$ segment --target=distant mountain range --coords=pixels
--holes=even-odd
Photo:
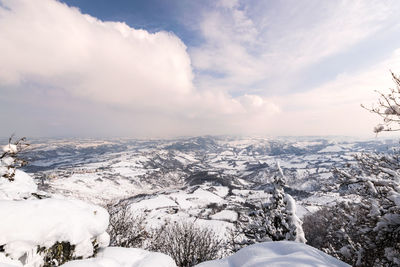
[[[287,179],[286,191],[296,199],[300,216],[313,211],[319,206],[328,204],[342,198],[338,193],[325,191],[325,185],[332,182],[332,167],[339,167],[354,161],[352,154],[366,152],[386,152],[398,146],[398,140],[352,140],[344,138],[323,138],[317,137],[279,138],[212,137],[208,136],[167,140],[141,140],[119,139],[100,140],[96,139],[76,139],[32,140],[31,148],[24,152],[24,157],[31,163],[24,168],[36,178],[42,190],[67,196],[71,196],[100,204],[124,200],[132,203],[132,208],[137,211],[146,212],[149,224],[156,224],[166,219],[173,220],[184,217],[193,217],[218,229],[227,227],[242,213],[261,202],[268,201],[270,184],[274,174],[276,162],[279,162]]]

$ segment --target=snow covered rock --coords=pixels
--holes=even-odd
[[[281,267],[294,266],[299,267],[303,266],[324,267],[346,267],[351,266],[341,261],[340,261],[325,253],[307,245],[301,243],[288,241],[278,241],[276,242],[268,242],[255,244],[244,248],[229,257],[224,259],[205,262],[195,266],[202,267],[258,267],[262,266],[275,267]]]
[[[75,247],[73,256],[87,258],[93,254],[93,242],[97,243],[100,247],[106,247],[109,243],[109,237],[106,231],[108,224],[109,216],[107,212],[104,208],[77,200],[55,199],[43,199],[41,200],[25,200],[21,201],[5,200],[0,200],[0,245],[4,250],[0,255],[7,254],[9,259],[19,260],[24,264],[32,264],[29,266],[40,266],[42,260],[38,252],[38,247],[42,247],[49,248],[57,242],[68,242]]]
[[[96,258],[89,259],[83,260],[71,261],[61,266],[64,267],[156,267],[176,267],[176,265],[172,258],[164,254],[156,252],[151,252],[141,249],[133,248],[108,247],[99,252]]]
[[[34,194],[37,190],[37,186],[36,184],[30,175],[24,172],[19,170],[15,170],[15,176],[13,182],[0,176],[0,199],[7,200],[18,200],[30,197],[33,192]]]

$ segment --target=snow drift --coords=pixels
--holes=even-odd
[[[17,259],[24,258],[23,263],[33,262],[37,262],[37,266],[41,264],[37,250],[38,246],[48,248],[57,242],[68,242],[75,247],[74,256],[86,258],[93,254],[93,241],[101,247],[106,247],[109,243],[109,237],[106,231],[108,224],[109,216],[106,210],[98,206],[92,205],[78,200],[50,199],[17,201],[9,200],[0,200],[0,245],[3,246],[4,253],[13,259]]]
[[[37,190],[37,186],[31,177],[26,173],[17,169],[15,172],[15,176],[13,181],[0,177],[0,191],[0,199],[17,200],[30,197],[33,192],[34,194]],[[0,168],[4,168],[6,167],[0,166]],[[1,176],[1,169],[0,171]]]
[[[58,242],[66,242],[74,246],[74,257],[88,258],[94,254],[94,246],[105,247],[109,245],[109,236],[106,232],[109,220],[109,214],[104,208],[78,200],[49,198],[43,199],[36,199],[32,194],[37,192],[37,186],[30,175],[17,169],[11,164],[17,159],[15,155],[2,158],[0,171],[11,171],[15,173],[12,181],[0,175],[0,266],[29,266],[34,267],[44,265],[44,255],[39,249],[43,248],[48,249]],[[2,149],[6,152],[18,152],[11,144]]]
[[[172,258],[164,254],[156,252],[151,252],[141,249],[133,248],[109,247],[104,249],[98,254],[96,258],[89,259],[83,260],[71,261],[61,266],[64,267],[156,267],[176,267],[176,266]]]
[[[262,266],[275,267],[282,267],[293,266],[300,267],[304,266],[323,267],[348,267],[349,265],[336,259],[329,255],[312,247],[301,243],[288,241],[280,241],[276,242],[268,242],[255,244],[244,248],[231,256],[224,259],[205,262],[198,265],[200,267],[258,267]]]

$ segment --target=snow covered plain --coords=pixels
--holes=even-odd
[[[201,137],[187,139],[146,141],[117,139],[113,140],[33,140],[32,148],[23,155],[31,162],[24,170],[34,176],[42,192],[60,196],[60,199],[74,198],[101,205],[120,200],[129,201],[132,211],[146,214],[148,228],[156,227],[165,221],[195,220],[202,225],[212,228],[223,237],[234,221],[256,204],[267,201],[269,197],[268,190],[276,160],[280,163],[285,174],[288,178],[286,191],[296,198],[298,214],[301,216],[316,209],[321,205],[327,205],[341,197],[336,193],[326,193],[324,187],[331,179],[331,168],[353,160],[350,155],[364,151],[382,151],[396,145],[395,141],[388,140],[378,141],[352,141],[340,139],[303,138],[299,139],[278,139],[214,137]],[[78,266],[136,266],[100,255],[98,259],[81,261]],[[6,205],[6,200],[24,197],[21,195],[12,195],[13,191],[7,190],[7,184],[3,184],[3,204],[10,207],[15,205]],[[101,209],[88,205],[83,216],[102,215]],[[83,241],[87,246],[82,245],[82,254],[91,247],[83,240],[77,240],[70,238],[78,245]],[[33,238],[22,241],[30,245],[44,245]],[[93,236],[102,236],[103,227],[99,230],[90,230]],[[25,194],[38,189],[28,185]],[[225,260],[224,266],[240,266]],[[13,240],[22,239],[11,235],[6,237]],[[76,205],[67,199],[65,205]],[[126,250],[124,253],[141,253]]]

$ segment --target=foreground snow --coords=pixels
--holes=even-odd
[[[64,267],[176,267],[175,263],[172,258],[164,254],[155,252],[150,252],[142,249],[132,248],[109,247],[102,250],[95,258],[83,260],[71,261],[61,266]]]
[[[0,195],[0,199],[17,200],[30,197],[33,192],[34,194],[37,190],[37,186],[31,177],[31,176],[24,172],[19,170],[16,170],[14,179],[15,180],[11,181],[0,176]],[[6,167],[0,165],[0,175],[2,174],[2,169],[6,169]]]
[[[44,265],[44,253],[38,252],[40,248],[49,248],[58,242],[67,242],[74,246],[73,256],[84,260],[70,261],[63,265],[69,267],[133,267],[137,266],[144,267],[176,267],[172,258],[161,253],[151,252],[140,249],[108,247],[110,239],[106,232],[109,222],[109,214],[104,208],[78,200],[52,197],[44,199],[36,199],[32,194],[37,192],[37,187],[31,176],[20,170],[16,170],[13,182],[0,176],[0,267],[24,266],[29,267],[39,267]],[[94,253],[94,245],[99,247],[100,251],[95,258],[91,258]],[[7,171],[7,165],[1,161],[1,167]]]
[[[278,242],[268,242],[256,244],[246,247],[231,256],[224,259],[205,262],[198,265],[200,267],[259,267],[263,266],[274,267],[281,267],[294,266],[299,267],[303,266],[324,267],[340,267],[351,266],[340,261],[325,253],[307,245],[298,242],[282,241]]]
[[[106,210],[98,206],[93,205],[77,200],[53,199],[43,199],[41,200],[26,200],[20,201],[4,200],[0,200],[0,244],[4,249],[4,253],[12,259],[26,258],[23,263],[35,263],[34,265],[39,266],[41,262],[40,256],[36,254],[38,246],[49,248],[57,242],[68,242],[75,246],[75,256],[85,258],[93,255],[93,239],[101,247],[106,247],[109,242],[109,237],[106,232],[109,216]]]
[[[42,266],[44,255],[38,252],[39,248],[49,248],[58,242],[68,242],[75,247],[73,256],[85,258],[92,256],[94,252],[94,244],[101,248],[109,245],[109,236],[106,232],[109,220],[109,214],[104,208],[78,200],[49,198],[43,199],[36,199],[32,194],[37,192],[37,187],[31,176],[17,169],[13,181],[0,176],[0,266],[28,266],[33,267]]]

